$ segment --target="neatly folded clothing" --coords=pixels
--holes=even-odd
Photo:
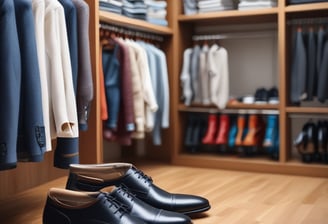
[[[135,9],[137,8],[140,9],[147,9],[147,7],[142,0],[142,2],[131,2],[127,0],[123,0],[123,7]]]
[[[148,17],[159,19],[165,19],[167,14],[167,11],[166,10],[154,11],[148,9],[147,14]]]
[[[163,9],[167,7],[167,2],[165,1],[159,1],[149,0],[145,0],[144,3],[149,7],[156,9]]]
[[[200,9],[197,11],[200,13],[215,12],[219,11],[232,10],[235,8],[232,6],[221,6],[219,7],[206,8]]]
[[[164,26],[168,26],[168,21],[166,19],[162,19],[150,18],[148,16],[147,20],[148,22],[154,24]]]
[[[233,4],[234,3],[230,0],[219,0],[219,1],[203,4],[202,5],[199,1],[198,5],[198,9],[214,8],[216,7],[227,6],[232,6]]]
[[[122,9],[116,9],[100,6],[99,5],[99,10],[104,11],[105,11],[117,14],[122,14]]]
[[[146,14],[144,14],[130,13],[124,9],[123,10],[123,15],[124,15],[131,18],[143,20],[146,20]]]
[[[102,1],[100,1],[99,4],[99,9],[105,11],[112,12],[118,14],[122,14],[122,7],[118,7],[117,5],[114,5],[108,2]]]
[[[258,1],[241,1],[238,5],[238,9],[252,9],[263,8],[267,8],[276,7],[277,6],[277,2],[273,1],[265,1],[262,0]]]
[[[232,0],[207,0],[203,1],[200,1],[196,4],[199,6],[203,6],[215,4],[227,2],[227,1],[232,2]]]
[[[197,12],[197,0],[183,0],[184,6],[184,14],[189,15],[196,14]]]

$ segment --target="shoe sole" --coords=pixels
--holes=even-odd
[[[210,209],[211,207],[212,206],[208,206],[206,207],[190,211],[185,212],[181,212],[186,215],[190,215],[198,213],[204,212]]]

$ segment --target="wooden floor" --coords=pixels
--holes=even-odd
[[[194,168],[183,167],[167,165],[155,165],[139,164],[136,166],[153,178],[155,184],[170,192],[194,194],[205,197],[211,202],[211,209],[207,212],[193,218],[193,224],[245,224],[262,223],[295,224],[299,223],[306,224],[311,224],[328,223],[328,179],[322,178],[316,178],[250,173]],[[5,199],[0,202],[0,223],[9,224],[38,224],[42,223],[42,212],[47,192],[50,187],[59,187],[63,188],[65,185],[66,177],[64,177],[19,194],[12,198]]]

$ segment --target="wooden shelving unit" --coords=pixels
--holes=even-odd
[[[99,11],[99,20],[102,22],[109,23],[124,27],[142,31],[147,32],[156,33],[154,34],[171,35],[173,33],[171,28],[164,26],[155,25],[142,20],[132,19],[125,16],[119,15],[117,14],[104,11]]]
[[[328,12],[328,3],[322,3],[295,5],[286,5],[286,0],[278,0],[278,8],[239,11],[237,10],[202,14],[188,15],[183,15],[182,5],[181,1],[177,2],[177,12],[178,23],[174,28],[174,37],[176,41],[176,47],[179,51],[177,62],[180,62],[174,72],[176,98],[173,107],[176,107],[174,128],[175,130],[173,162],[174,164],[192,166],[207,167],[225,169],[287,174],[328,177],[328,166],[323,164],[307,164],[303,163],[297,158],[293,157],[291,145],[291,125],[289,114],[307,115],[316,114],[323,115],[328,113],[328,107],[301,107],[289,106],[288,97],[288,52],[290,51],[289,40],[289,35],[287,23],[288,19],[305,17],[310,16],[319,16]],[[180,93],[179,76],[182,63],[182,57],[184,49],[192,46],[192,42],[188,41],[188,37],[192,36],[195,27],[203,27],[216,25],[245,25],[253,23],[275,23],[277,27],[278,74],[279,86],[280,103],[276,105],[249,105],[240,103],[227,105],[226,110],[238,111],[241,110],[254,110],[260,113],[263,111],[275,111],[279,115],[280,137],[280,157],[278,161],[274,161],[262,156],[255,158],[241,158],[234,155],[221,155],[218,153],[210,153],[206,152],[192,153],[184,149],[183,142],[184,135],[185,113],[192,112],[210,113],[213,112],[223,112],[213,106],[192,105],[188,106],[183,105],[179,100]]]
[[[297,107],[289,105],[287,98],[288,80],[288,70],[287,55],[290,47],[287,41],[290,36],[286,23],[289,18],[300,18],[308,16],[318,16],[327,15],[328,9],[328,2],[311,4],[293,5],[286,5],[286,0],[278,0],[278,7],[269,9],[237,11],[239,10],[193,15],[187,16],[182,13],[182,1],[172,0],[167,0],[168,19],[169,27],[164,27],[151,24],[144,21],[133,19],[107,12],[99,11],[99,2],[94,0],[86,0],[90,8],[90,15],[89,30],[94,87],[94,99],[89,120],[89,131],[80,133],[80,163],[103,163],[103,152],[102,123],[100,118],[99,69],[99,22],[103,22],[165,36],[161,46],[167,56],[171,102],[170,107],[170,128],[163,131],[163,145],[159,147],[153,147],[147,143],[147,152],[149,157],[163,160],[170,159],[172,163],[179,165],[250,171],[328,177],[328,166],[319,164],[305,164],[291,156],[290,139],[290,125],[289,114],[305,114],[309,116],[313,114],[323,116],[328,113],[328,108],[322,107]],[[279,161],[273,161],[263,157],[255,158],[240,158],[232,156],[225,157],[214,154],[189,154],[184,150],[182,141],[184,132],[183,122],[185,112],[206,112],[212,110],[218,110],[213,107],[205,107],[197,105],[186,107],[179,101],[180,91],[180,83],[179,76],[181,68],[183,50],[192,45],[191,37],[194,27],[201,26],[240,24],[245,25],[251,23],[273,23],[277,25],[276,31],[278,38],[278,66],[280,105],[259,105],[229,104],[227,110],[244,110],[275,111],[279,114],[280,136],[280,148],[281,152]],[[44,163],[32,164],[22,164],[16,169],[0,173],[1,191],[1,196],[7,196],[65,175],[65,171],[54,169],[52,164],[53,158],[53,153],[48,153]]]

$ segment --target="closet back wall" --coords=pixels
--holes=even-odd
[[[218,34],[226,37],[216,41],[218,44],[226,49],[228,53],[229,69],[229,94],[236,97],[254,94],[256,89],[260,87],[271,88],[274,84],[277,88],[279,82],[278,67],[278,49],[277,28],[276,24],[270,23],[266,23],[262,24],[232,25],[204,26],[196,27],[194,32],[197,34]]]

